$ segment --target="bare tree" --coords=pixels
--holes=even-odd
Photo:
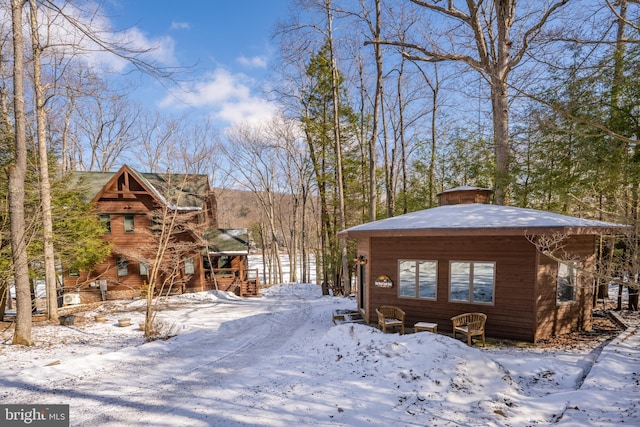
[[[556,12],[570,0],[559,0],[537,11],[525,10],[519,15],[515,0],[494,0],[489,2],[470,0],[460,7],[450,0],[446,5],[441,5],[440,1],[410,0],[415,4],[423,8],[434,16],[446,17],[451,26],[445,37],[451,40],[448,48],[434,43],[425,35],[424,41],[426,45],[416,42],[388,39],[378,43],[400,46],[404,49],[404,55],[413,60],[431,62],[455,61],[463,63],[480,73],[490,86],[493,122],[494,148],[496,165],[495,182],[495,196],[497,204],[505,204],[510,179],[509,110],[509,77],[514,68],[521,62],[531,45],[539,36],[544,26]],[[516,23],[521,24],[519,28],[513,28]],[[516,41],[515,34],[520,38]]]
[[[68,66],[73,69],[74,73],[65,73],[61,70],[61,75],[55,81],[55,97],[47,99],[51,106],[48,110],[48,116],[50,120],[50,127],[51,143],[60,151],[60,174],[64,175],[69,171],[86,168],[83,158],[86,152],[91,150],[85,150],[82,143],[81,120],[80,112],[90,109],[91,99],[99,97],[101,93],[106,92],[106,87],[101,79],[89,69],[78,61],[70,60]],[[53,63],[59,63],[62,59],[52,58]],[[52,55],[56,55],[55,46]]]
[[[7,172],[9,180],[9,206],[11,222],[11,237],[12,255],[14,270],[14,283],[16,295],[16,319],[15,330],[12,342],[15,345],[32,345],[31,333],[32,325],[31,297],[29,284],[28,261],[26,249],[24,199],[25,178],[27,169],[26,124],[24,92],[24,44],[22,15],[23,9],[23,0],[11,0],[14,67],[13,68],[14,104],[14,139],[15,155],[14,162],[7,167]]]
[[[373,221],[377,219],[376,215],[377,203],[377,181],[376,176],[377,164],[377,144],[380,116],[381,105],[383,93],[383,80],[384,76],[383,63],[383,54],[382,47],[380,43],[381,27],[381,4],[382,0],[375,0],[375,23],[368,19],[366,9],[362,13],[367,23],[374,42],[374,52],[376,67],[376,79],[374,99],[372,115],[372,123],[371,136],[368,143],[369,155],[369,220]],[[366,8],[365,3],[361,2],[362,8]]]
[[[186,256],[200,253],[200,249],[205,243],[201,239],[206,224],[201,219],[201,211],[197,209],[180,209],[180,197],[189,180],[189,174],[174,175],[166,173],[167,187],[180,189],[174,192],[178,197],[167,195],[166,201],[150,212],[151,229],[145,230],[146,234],[144,241],[123,251],[123,255],[129,259],[135,259],[147,266],[148,275],[146,295],[145,328],[145,337],[149,340],[161,338],[166,338],[174,333],[170,325],[166,325],[157,319],[161,297],[171,293],[173,289],[184,286],[183,273],[185,264],[184,260]]]
[[[48,152],[46,128],[45,89],[42,79],[42,69],[41,58],[44,47],[40,42],[38,22],[38,9],[35,0],[29,0],[31,32],[31,43],[33,59],[33,84],[35,95],[36,128],[39,158],[39,185],[43,231],[43,240],[47,309],[47,319],[54,321],[58,320],[57,287],[54,247],[53,242],[53,225],[51,207],[51,188],[49,176]]]
[[[79,126],[85,141],[89,149],[88,158],[80,160],[84,163],[84,168],[88,170],[109,171],[119,162],[123,162],[123,158],[132,146],[136,146],[140,139],[140,134],[137,124],[141,112],[139,107],[132,105],[125,95],[116,95],[106,97],[97,97],[92,99],[90,103],[78,112],[80,119]]]
[[[287,246],[291,269],[289,280],[293,282],[297,281],[298,261],[301,261],[302,281],[307,283],[309,276],[308,251],[315,247],[315,240],[312,233],[307,230],[308,219],[313,219],[312,204],[310,200],[312,173],[312,166],[308,154],[308,150],[303,138],[303,134],[298,122],[281,117],[276,117],[269,125],[267,130],[275,148],[275,158],[279,165],[287,191],[280,195],[280,221],[284,244]]]
[[[273,269],[273,279],[278,283],[282,283],[283,279],[282,267],[279,255],[280,249],[277,222],[277,210],[276,206],[279,180],[276,167],[278,163],[276,157],[277,149],[263,128],[246,124],[237,125],[227,133],[228,143],[222,149],[228,161],[234,169],[237,182],[254,193],[259,201],[266,227],[265,233],[269,250],[267,256],[272,261]]]

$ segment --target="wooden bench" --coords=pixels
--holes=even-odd
[[[419,322],[414,325],[414,332],[429,331],[427,332],[437,333],[437,323],[423,322]]]
[[[378,324],[381,328],[384,333],[386,333],[386,327],[401,327],[401,334],[404,334],[404,328],[405,312],[401,309],[397,307],[391,306],[380,306],[376,311],[378,318]]]
[[[481,336],[483,345],[485,347],[485,325],[487,317],[484,313],[464,313],[453,317],[451,319],[453,323],[453,337],[456,338],[456,333],[461,333],[467,336],[467,343],[470,347],[472,344],[472,336]]]

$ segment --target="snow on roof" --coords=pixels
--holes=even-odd
[[[624,228],[624,225],[608,222],[585,219],[538,210],[507,206],[483,204],[459,204],[455,205],[447,205],[419,211],[355,226],[341,232],[347,234],[354,232],[399,231],[422,230],[432,230],[511,229],[554,228]]]

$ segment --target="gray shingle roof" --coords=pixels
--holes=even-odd
[[[248,229],[214,229],[212,228],[205,231],[204,236],[208,243],[209,247],[209,253],[214,254],[248,254],[249,250],[249,244]]]
[[[166,203],[175,204],[180,208],[202,208],[208,187],[208,176],[203,174],[175,174],[141,173],[129,167],[134,175],[154,192],[154,196]],[[87,202],[91,201],[106,185],[116,172],[85,172],[78,171],[70,173],[70,185],[83,193]]]

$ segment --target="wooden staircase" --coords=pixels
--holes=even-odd
[[[245,281],[239,283],[239,296],[244,297],[259,296],[259,291],[258,286],[256,281]]]

